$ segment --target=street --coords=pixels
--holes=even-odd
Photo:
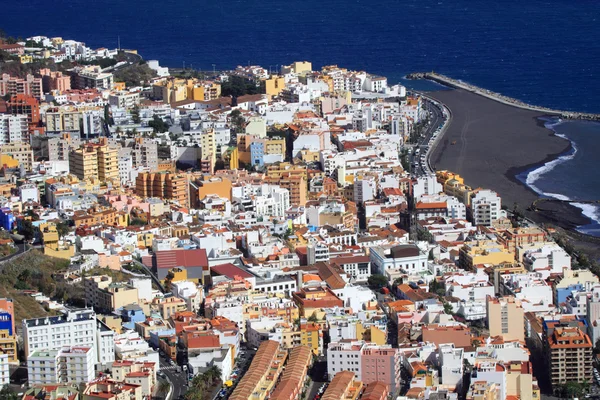
[[[187,390],[188,379],[186,372],[179,372],[182,367],[176,366],[172,366],[164,357],[160,357],[160,372],[165,374],[173,389],[173,391],[170,400],[177,400],[184,395]]]
[[[429,122],[417,143],[413,145],[409,159],[412,174],[416,176],[423,176],[427,170],[423,168],[423,162],[421,162],[421,158],[426,156],[429,145],[429,142],[435,132],[444,122],[444,116],[440,108],[424,98],[424,107],[429,113]],[[419,154],[415,154],[417,149],[419,149]]]

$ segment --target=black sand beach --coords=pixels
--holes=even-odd
[[[515,202],[519,204],[520,210],[526,210],[540,196],[515,178],[516,175],[555,158],[570,149],[570,142],[562,138],[556,136],[539,121],[540,113],[506,105],[460,89],[454,89],[429,93],[431,97],[435,98],[447,105],[452,113],[452,122],[431,157],[431,165],[438,170],[448,170],[458,173],[465,179],[465,183],[475,188],[482,187],[494,190],[502,197],[503,204],[512,209]],[[545,212],[526,212],[529,217],[539,222],[552,223],[568,229],[588,223],[588,219],[582,215],[579,209],[568,204],[544,204]]]

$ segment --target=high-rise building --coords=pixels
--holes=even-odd
[[[569,382],[591,382],[592,378],[592,353],[593,345],[588,335],[585,333],[587,329],[587,322],[583,319],[577,319],[565,317],[560,320],[545,320],[543,324],[543,334],[544,354],[546,358],[546,364],[548,368],[550,380],[553,386],[563,384]]]
[[[33,151],[29,143],[16,142],[18,143],[13,143],[5,144],[0,146],[0,153],[4,155],[8,155],[15,159],[19,164],[21,166],[27,171],[31,171],[33,166]]]
[[[330,343],[327,352],[327,366],[330,379],[332,379],[339,373],[343,371],[349,371],[354,373],[362,382],[366,384],[378,381],[383,382],[388,385],[391,394],[399,390],[399,386],[401,369],[401,355],[398,350],[393,348],[389,345],[378,345],[362,341]]]
[[[87,346],[77,346],[71,347],[67,346],[57,350],[37,350],[30,354],[27,359],[28,381],[29,385],[40,385],[62,383],[87,383],[91,381],[95,378],[94,360],[94,348]]]
[[[490,332],[490,336],[503,336],[504,340],[514,340],[525,341],[524,333],[525,331],[524,322],[524,312],[520,301],[514,297],[494,298],[487,296],[487,315],[488,327]]]
[[[28,120],[29,132],[25,141],[29,142],[29,137],[30,135],[40,123],[40,116],[39,103],[35,97],[23,94],[18,94],[11,97],[7,103],[8,113],[14,115],[26,115]]]
[[[3,354],[7,356],[7,362],[12,363],[17,362],[17,345],[14,318],[14,308],[12,299],[2,298],[0,301],[0,354]]]
[[[162,199],[175,201],[181,205],[188,205],[188,177],[181,175],[177,175],[169,173],[145,173],[138,174],[136,181],[136,191],[137,195],[144,198],[151,197],[157,197]]]
[[[115,186],[120,182],[119,178],[118,157],[118,149],[109,145],[106,138],[101,138],[98,143],[87,143],[83,145],[78,149],[71,151],[69,155],[69,167],[72,174],[83,180],[95,178],[103,182],[112,182]]]
[[[30,74],[29,73],[25,79],[10,76],[9,74],[2,74],[0,77],[0,96],[12,95],[10,96],[21,94],[31,96],[38,98],[40,98],[42,94],[42,78],[37,78]]]
[[[71,89],[71,77],[64,75],[59,71],[52,71],[47,68],[43,69],[40,69],[39,73],[42,77],[42,84],[44,92],[49,92],[55,90],[62,92],[66,91]]]
[[[3,144],[20,142],[27,139],[29,135],[28,130],[28,120],[26,115],[16,115],[0,114],[0,144]]]

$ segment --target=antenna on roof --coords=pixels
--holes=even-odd
[[[118,36],[118,51],[122,50],[121,49],[120,42],[120,36]]]

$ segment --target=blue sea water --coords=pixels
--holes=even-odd
[[[554,160],[519,175],[519,179],[544,197],[575,201],[595,201],[600,200],[600,172],[597,167],[597,156],[600,152],[600,123],[588,121],[561,121],[554,118],[549,118],[545,120],[545,127],[553,130],[555,134],[571,141],[572,145],[570,150]],[[593,221],[589,224],[578,228],[580,232],[595,236],[600,236],[600,205],[584,203],[571,203],[581,209],[584,214]]]
[[[387,76],[390,82],[402,82],[415,89],[432,90],[440,87],[429,83],[405,81],[405,74],[416,71],[436,71],[530,103],[558,109],[600,113],[600,0],[503,0],[287,0],[230,0],[226,1],[184,0],[40,0],[14,1],[4,0],[0,27],[12,36],[48,35],[84,41],[92,47],[116,47],[119,36],[122,47],[136,49],[147,59],[158,59],[162,65],[173,67],[187,66],[206,70],[231,69],[240,64],[259,64],[270,70],[297,60],[311,60],[314,67],[333,64]],[[567,122],[553,127],[574,142],[577,152],[522,178],[541,193],[552,193],[575,199],[600,199],[600,169],[596,168],[595,155],[600,148],[600,123]],[[600,223],[581,229],[600,236]],[[584,206],[587,215],[600,217],[600,210]]]
[[[179,67],[183,65],[212,70],[212,63],[219,69],[231,69],[237,65],[250,63],[272,68],[298,60],[311,60],[315,66],[334,64],[381,74],[398,83],[409,72],[434,70],[525,101],[559,109],[600,112],[600,2],[595,0],[503,0],[259,0],[206,1],[202,0],[39,0],[15,1],[3,0],[0,27],[13,36],[49,35],[80,40],[94,47],[116,47],[120,35],[122,47],[136,49],[147,59],[157,59],[167,66]]]

